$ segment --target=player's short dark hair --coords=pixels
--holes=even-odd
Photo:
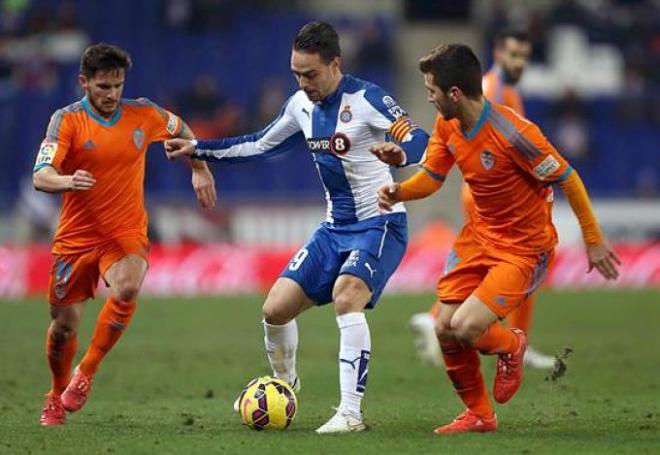
[[[501,30],[496,34],[495,39],[495,47],[502,47],[507,39],[512,38],[518,41],[522,42],[531,43],[531,40],[529,32],[526,29],[518,27],[508,27]]]
[[[122,69],[126,71],[131,68],[132,64],[130,55],[124,50],[116,46],[102,42],[89,46],[84,52],[81,58],[80,67],[80,73],[86,77],[91,78],[99,71],[110,71]]]
[[[341,55],[339,41],[339,37],[333,26],[325,22],[319,21],[315,21],[305,24],[299,31],[293,43],[293,49],[297,51],[313,54],[318,53],[324,63],[328,63]]]
[[[468,97],[475,98],[482,95],[482,70],[479,60],[469,46],[462,44],[441,44],[433,49],[430,53],[419,61],[419,68],[422,73],[431,74],[435,85],[441,88],[443,92],[447,92],[451,87],[456,86]]]

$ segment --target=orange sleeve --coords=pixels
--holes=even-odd
[[[585,243],[589,246],[595,246],[603,243],[603,237],[596,219],[585,187],[577,172],[572,172],[569,177],[562,181],[560,185],[576,216],[580,225]]]
[[[442,186],[442,181],[438,180],[425,170],[421,170],[400,184],[397,196],[400,201],[406,201],[420,199],[424,198],[432,194]]]
[[[505,137],[510,144],[509,150],[514,161],[527,173],[536,179],[547,184],[558,183],[569,177],[573,170],[567,161],[563,158],[535,124],[527,120],[522,120],[526,123],[519,129],[510,124],[501,123],[501,120],[496,120],[495,125]]]
[[[515,88],[511,87],[506,87],[504,91],[503,96],[502,104],[513,109],[516,113],[522,117],[525,117],[525,113],[523,104],[522,99],[519,93]]]
[[[455,159],[453,154],[450,151],[447,145],[447,127],[446,122],[438,113],[433,133],[428,143],[425,155],[422,161],[421,166],[427,174],[439,182],[443,182],[454,163]]]
[[[48,126],[45,139],[42,141],[35,163],[33,170],[35,172],[47,166],[54,167],[60,174],[62,171],[62,165],[71,147],[73,136],[73,126],[70,115],[65,115],[64,111],[60,109],[52,115]]]
[[[184,123],[178,116],[166,110],[154,103],[148,102],[150,105],[151,114],[149,117],[150,121],[149,128],[149,138],[150,142],[159,142],[179,136],[184,128]]]

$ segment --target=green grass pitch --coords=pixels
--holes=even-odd
[[[622,292],[542,293],[537,304],[532,345],[548,353],[571,347],[567,374],[556,382],[544,380],[548,372],[528,369],[520,392],[508,405],[496,407],[500,424],[497,434],[437,436],[431,430],[452,419],[462,408],[442,369],[422,366],[415,357],[407,321],[412,314],[427,308],[433,296],[386,296],[368,316],[372,333],[373,351],[364,410],[369,432],[321,438],[312,431],[333,414],[331,406],[338,404],[337,333],[332,306],[311,310],[299,318],[300,338],[298,364],[302,382],[299,413],[289,430],[279,433],[257,433],[244,428],[230,406],[243,385],[252,377],[269,373],[263,347],[260,313],[261,296],[215,299],[143,299],[131,327],[100,368],[88,405],[77,414],[70,415],[66,427],[40,428],[38,419],[49,378],[44,352],[44,335],[49,319],[44,301],[0,301],[0,453],[187,453],[254,453],[259,454],[332,453],[660,453],[660,292],[650,290]],[[89,303],[79,337],[81,350],[86,347],[100,303]],[[494,363],[490,358],[481,362],[489,386],[492,382]]]

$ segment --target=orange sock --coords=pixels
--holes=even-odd
[[[95,374],[104,356],[108,353],[118,340],[129,323],[137,305],[134,301],[124,302],[108,297],[98,317],[91,343],[81,362],[79,367],[82,372],[87,375],[91,375]]]
[[[488,417],[492,416],[494,410],[488,396],[480,369],[480,362],[479,355],[475,349],[471,347],[464,347],[457,343],[442,343],[441,345],[446,371],[456,391],[467,408],[479,416]]]
[[[46,352],[51,372],[52,380],[51,391],[57,395],[61,395],[68,384],[70,377],[71,366],[77,349],[77,336],[70,337],[66,340],[57,340],[52,334],[52,327],[50,327],[47,335]]]
[[[535,303],[535,295],[530,295],[527,299],[522,302],[519,307],[512,312],[507,318],[509,327],[518,328],[524,331],[528,334],[531,325],[533,304]]]
[[[508,353],[513,353],[519,347],[519,340],[512,330],[503,326],[500,323],[496,322],[489,326],[473,345],[482,354],[488,355]]]

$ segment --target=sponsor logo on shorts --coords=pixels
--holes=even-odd
[[[371,265],[367,262],[363,263],[369,272],[372,279],[373,278],[375,273],[376,273],[376,269],[373,269]]]
[[[552,175],[556,171],[560,168],[560,164],[552,155],[548,155],[543,161],[534,168],[535,173],[539,179],[543,180]]]
[[[344,265],[346,267],[356,267],[359,261],[359,250],[352,250],[349,256],[345,262]]]

